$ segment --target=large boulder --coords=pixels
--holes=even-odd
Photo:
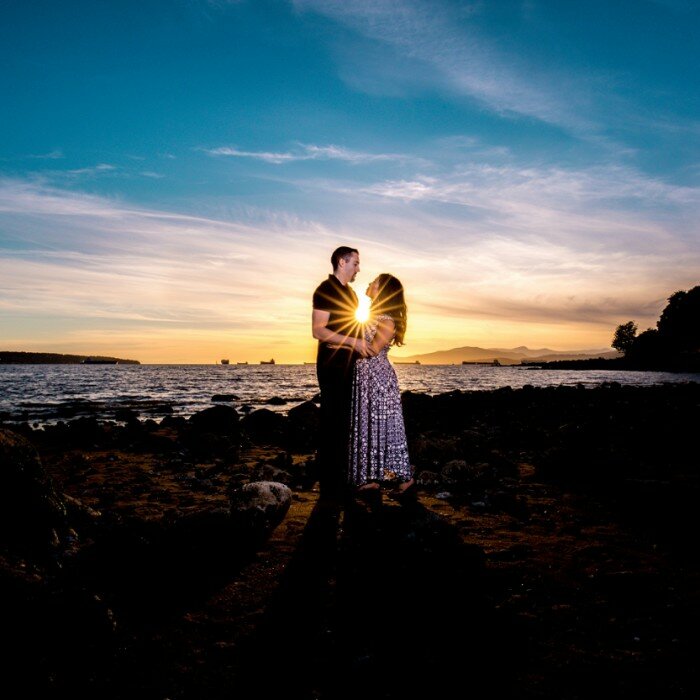
[[[233,436],[239,434],[239,417],[237,412],[234,407],[223,405],[216,405],[195,413],[188,419],[190,423],[198,432],[219,434]]]
[[[311,448],[316,445],[320,410],[313,401],[306,401],[292,408],[288,412],[288,429],[289,443],[295,447],[306,448]]]
[[[290,488],[281,483],[269,481],[257,481],[245,485],[232,491],[229,495],[232,521],[235,527],[254,536],[266,536],[282,521],[292,502],[292,492]]]
[[[55,488],[51,478],[45,471],[35,448],[27,439],[10,430],[0,428],[0,476],[2,483],[0,490],[0,542],[11,549],[28,554],[48,554],[62,547],[68,534],[67,513],[64,501]]]
[[[93,446],[102,445],[106,440],[108,436],[108,432],[102,424],[98,420],[96,416],[82,416],[73,420],[68,423],[68,428],[72,443],[81,446]]]
[[[279,443],[282,438],[286,419],[283,415],[264,408],[252,412],[242,420],[243,427],[250,438],[255,441],[261,443],[275,444]]]
[[[288,417],[290,421],[295,428],[303,428],[311,430],[316,429],[319,423],[320,410],[313,401],[306,401],[288,410]]]

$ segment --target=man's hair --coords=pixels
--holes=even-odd
[[[336,249],[332,254],[331,259],[331,263],[334,271],[338,268],[340,259],[347,260],[354,253],[359,254],[359,250],[345,246],[341,246]]]

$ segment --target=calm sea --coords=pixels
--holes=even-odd
[[[6,420],[25,420],[41,423],[49,423],[90,414],[111,420],[119,408],[130,408],[143,417],[159,418],[167,414],[187,416],[212,404],[212,396],[233,395],[230,405],[243,410],[262,407],[283,411],[314,396],[318,390],[314,365],[6,365],[0,367],[0,416]],[[487,390],[507,386],[518,388],[528,384],[535,386],[576,385],[592,386],[614,381],[621,384],[648,385],[669,382],[700,381],[700,374],[681,374],[658,372],[543,370],[524,367],[397,365],[396,369],[401,389],[434,394],[455,390]],[[286,400],[286,404],[272,405],[265,403],[274,396]]]

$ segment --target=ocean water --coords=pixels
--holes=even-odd
[[[115,411],[125,407],[137,411],[141,418],[159,418],[167,414],[188,416],[197,411],[212,405],[212,396],[219,394],[234,395],[229,404],[244,411],[262,407],[282,412],[316,395],[318,388],[314,365],[0,365],[0,417],[6,420],[26,420],[40,424],[66,420],[83,415],[94,415],[103,419],[114,419]],[[574,385],[595,386],[605,382],[636,385],[646,385],[674,382],[700,381],[700,374],[684,374],[660,372],[627,372],[607,370],[541,370],[530,367],[498,367],[475,365],[399,365],[395,366],[401,389],[434,394],[455,390],[488,390],[503,387]],[[270,405],[266,403],[271,397],[280,397],[287,402],[282,405]]]

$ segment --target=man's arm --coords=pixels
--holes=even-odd
[[[332,331],[326,327],[330,319],[330,312],[317,309],[313,309],[312,316],[312,334],[314,338],[322,342],[338,345],[344,345],[355,350],[363,356],[367,356],[368,352],[364,339],[358,339]]]

